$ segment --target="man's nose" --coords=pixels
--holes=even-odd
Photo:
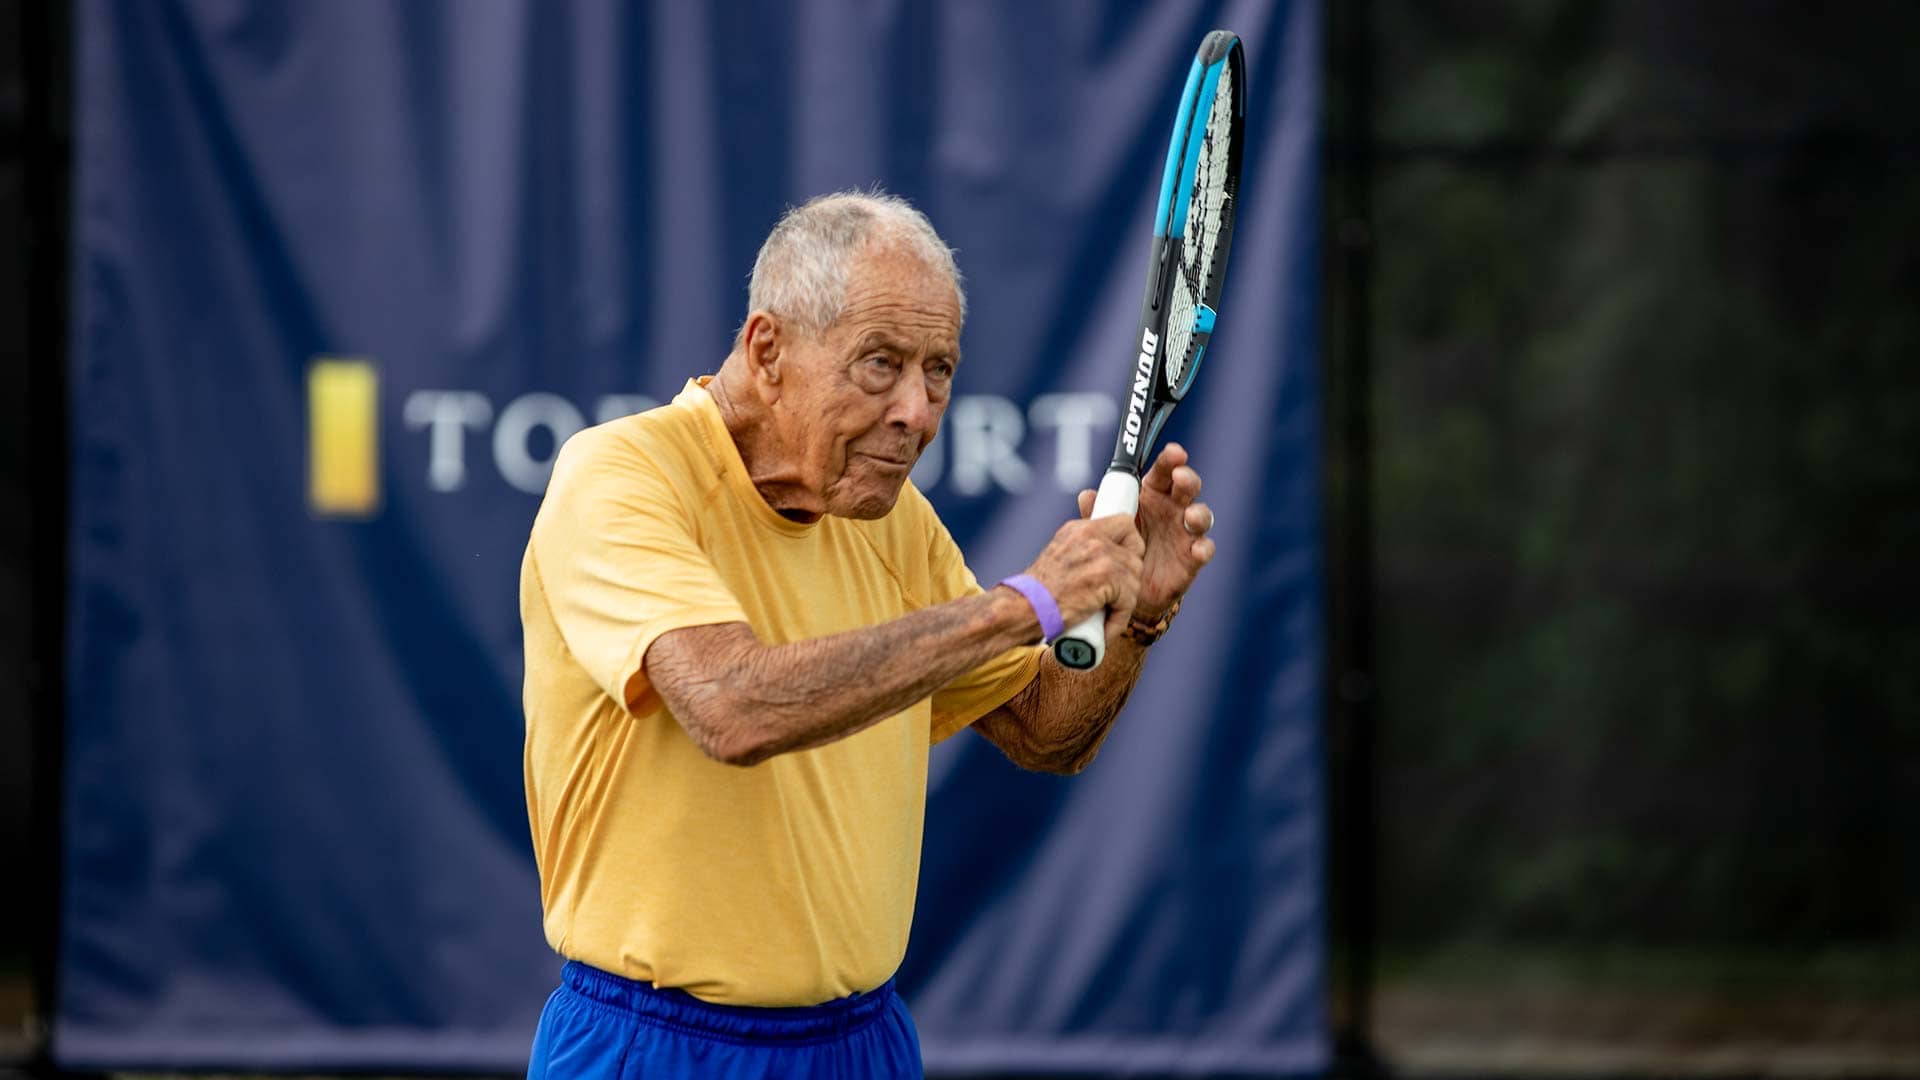
[[[926,432],[935,420],[937,404],[931,393],[932,389],[922,372],[911,368],[896,385],[886,419],[888,423],[900,427],[903,431],[917,436]]]

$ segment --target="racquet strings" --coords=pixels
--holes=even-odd
[[[1179,268],[1173,283],[1163,352],[1167,387],[1177,393],[1182,387],[1192,358],[1192,340],[1198,309],[1203,304],[1214,276],[1217,242],[1230,209],[1231,196],[1227,189],[1234,94],[1232,65],[1224,63],[1207,119],[1191,189],[1181,195],[1189,200]]]

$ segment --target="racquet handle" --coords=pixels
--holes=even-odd
[[[1056,637],[1052,643],[1056,660],[1063,666],[1076,670],[1089,670],[1099,665],[1104,656],[1106,611],[1102,610],[1085,618]],[[1138,506],[1140,490],[1140,479],[1129,471],[1108,471],[1102,479],[1090,517],[1097,518],[1119,515],[1134,516]]]

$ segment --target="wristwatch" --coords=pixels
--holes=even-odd
[[[1126,636],[1136,644],[1144,648],[1151,646],[1165,633],[1173,619],[1180,609],[1181,599],[1177,598],[1157,622],[1149,624],[1142,621],[1136,616],[1131,618],[1124,632]]]

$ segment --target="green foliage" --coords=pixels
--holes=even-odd
[[[1914,119],[1881,99],[1920,100],[1914,66],[1878,36],[1920,40],[1920,6],[1888,11],[1896,26],[1838,28],[1776,9],[1400,1],[1380,5],[1373,287],[1375,477],[1384,847],[1381,857],[1384,930],[1407,943],[1484,936],[1521,940],[1765,943],[1920,942],[1920,325],[1920,170],[1913,169]],[[1794,36],[1838,35],[1858,54],[1807,54]]]

